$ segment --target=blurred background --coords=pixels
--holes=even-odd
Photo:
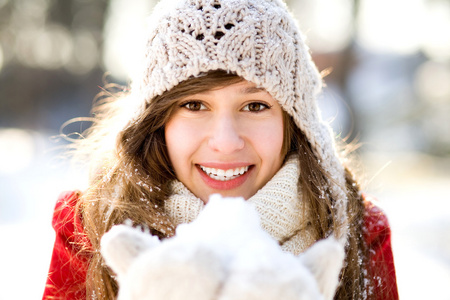
[[[320,101],[323,117],[331,123],[337,133],[361,144],[355,155],[364,189],[378,198],[392,225],[394,253],[401,299],[450,299],[450,11],[450,0],[292,0],[287,3],[298,18],[319,69],[325,74],[326,87]],[[57,137],[64,122],[72,118],[88,116],[95,95],[103,90],[105,73],[108,82],[126,85],[137,64],[143,42],[145,19],[155,2],[150,0],[0,0],[0,241],[0,299],[39,299],[43,292],[54,236],[51,226],[52,210],[59,193],[65,190],[84,188],[83,178],[71,172],[67,161],[60,157],[67,142]],[[89,125],[81,122],[62,129],[64,133],[84,130]]]

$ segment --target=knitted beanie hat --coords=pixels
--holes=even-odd
[[[193,76],[198,76],[209,71],[220,69],[234,73],[264,89],[272,95],[292,118],[308,139],[322,167],[328,172],[332,179],[329,185],[330,191],[337,201],[335,209],[338,218],[346,229],[346,200],[344,170],[336,154],[331,129],[321,119],[316,102],[316,95],[321,89],[321,78],[311,58],[303,37],[294,19],[290,14],[285,4],[280,0],[162,0],[155,8],[151,16],[144,63],[141,71],[133,80],[131,91],[134,99],[139,99],[134,109],[136,114],[142,113],[146,104],[150,103],[155,96],[160,95]],[[336,235],[345,240],[345,229]]]

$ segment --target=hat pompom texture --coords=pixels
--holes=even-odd
[[[186,80],[213,70],[223,70],[234,73],[268,91],[294,120],[309,141],[322,166],[333,179],[330,188],[333,195],[338,200],[336,206],[337,217],[346,228],[346,199],[344,170],[335,151],[333,135],[329,126],[322,121],[316,102],[316,98],[322,87],[322,79],[312,60],[307,46],[296,22],[289,12],[285,3],[279,0],[163,0],[158,3],[150,17],[145,56],[141,69],[132,80],[131,97],[135,102],[135,116],[140,115],[155,96],[160,95]],[[345,240],[345,230],[338,234],[338,238]]]

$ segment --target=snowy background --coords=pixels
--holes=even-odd
[[[327,87],[320,102],[324,118],[330,121],[337,132],[352,139],[356,137],[361,144],[356,156],[364,189],[378,198],[392,225],[394,253],[401,299],[435,299],[450,300],[450,17],[450,2],[445,0],[333,0],[291,0],[291,8],[298,16],[320,70],[332,71],[326,78]],[[92,100],[103,85],[102,77],[106,71],[110,74],[109,81],[125,84],[135,65],[144,16],[151,10],[152,0],[133,0],[133,6],[126,0],[0,0],[0,240],[0,299],[39,299],[42,295],[54,237],[51,221],[53,207],[59,192],[84,187],[82,176],[69,172],[67,162],[60,157],[65,142],[55,138],[64,122],[72,118],[88,116]],[[86,124],[75,123],[63,131],[68,133],[84,129]]]

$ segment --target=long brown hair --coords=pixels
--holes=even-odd
[[[203,76],[195,77],[181,83],[174,88],[155,98],[147,106],[144,113],[136,118],[121,130],[111,132],[109,127],[117,121],[127,97],[102,102],[94,108],[93,124],[86,134],[86,139],[79,141],[80,154],[84,150],[93,165],[88,189],[82,196],[77,208],[82,218],[85,232],[90,242],[88,251],[91,257],[87,278],[87,295],[96,299],[112,299],[116,297],[118,288],[114,275],[104,262],[100,254],[100,238],[114,225],[123,223],[130,219],[134,224],[147,227],[151,233],[161,238],[167,238],[174,234],[174,226],[164,212],[163,203],[170,194],[169,184],[175,177],[168,155],[165,143],[164,128],[180,98],[205,91],[230,85],[242,81],[242,78],[224,71],[212,71]],[[284,139],[283,150],[286,155],[295,154],[299,155],[300,173],[299,184],[303,193],[303,199],[311,209],[311,215],[318,216],[312,220],[317,238],[324,238],[334,229],[333,206],[336,200],[322,195],[327,188],[330,178],[320,165],[307,139],[288,114],[284,112]],[[367,249],[363,240],[362,227],[364,207],[358,186],[350,171],[347,170],[346,176],[348,195],[348,207],[347,212],[350,226],[346,254],[345,265],[341,273],[341,281],[335,299],[361,299],[371,284],[370,278],[366,278],[364,269],[368,261]],[[108,147],[101,146],[102,142],[108,135],[117,136],[114,146]]]

